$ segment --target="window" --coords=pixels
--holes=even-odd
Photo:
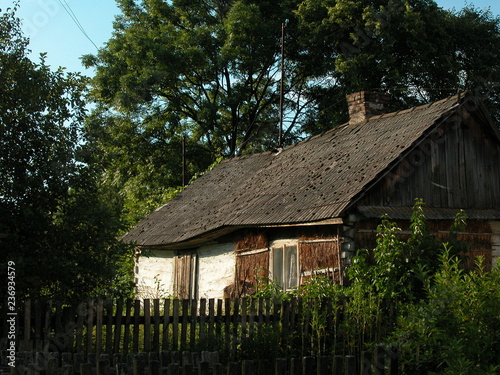
[[[281,286],[283,290],[289,290],[298,287],[298,253],[296,245],[286,245],[278,247],[272,247],[272,279]]]

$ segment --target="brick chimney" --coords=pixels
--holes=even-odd
[[[390,95],[384,92],[372,91],[360,91],[346,96],[348,104],[349,114],[349,124],[353,124],[365,121],[373,116],[380,115],[386,112],[385,110],[390,101]]]

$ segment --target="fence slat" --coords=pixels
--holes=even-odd
[[[209,314],[208,312],[209,318],[208,335],[207,335],[209,340],[213,342],[214,337],[215,323],[215,301],[212,297],[212,299],[209,299],[209,304],[208,309],[209,307]],[[221,336],[216,336],[219,337]]]
[[[123,355],[127,355],[129,351],[130,339],[130,328],[131,318],[132,302],[131,298],[126,300],[125,309],[125,325],[124,329],[123,350]]]
[[[224,310],[225,323],[224,325],[225,345],[227,351],[231,352],[230,331],[230,324],[231,318],[230,314],[231,308],[230,299],[225,299]]]
[[[172,350],[176,350],[178,349],[179,329],[179,306],[180,304],[178,299],[173,300],[173,321],[172,346]]]
[[[135,300],[134,303],[134,316],[133,337],[133,341],[132,345],[134,354],[139,352],[139,343],[140,321],[140,316],[141,304],[140,300]]]
[[[244,339],[247,337],[247,314],[248,302],[248,298],[245,297],[241,299],[241,338]]]
[[[237,343],[238,339],[239,315],[239,306],[240,306],[239,302],[240,302],[239,298],[235,298],[233,301],[233,310],[232,319],[231,319],[233,324],[232,335],[231,352],[236,352]]]
[[[31,301],[30,299],[26,299],[24,305],[24,340],[28,341],[31,340]]]
[[[206,317],[207,319],[206,312],[206,299],[202,298],[200,301],[199,318],[200,318],[199,323],[199,337],[201,342],[203,343],[207,342],[205,341],[206,335]]]
[[[84,302],[80,302],[77,307],[76,312],[76,321],[75,344],[75,352],[78,353],[82,353],[83,351],[83,329],[84,319],[86,311],[85,310],[85,306]]]
[[[95,335],[96,339],[96,350],[97,358],[102,352],[102,342],[103,318],[104,302],[101,298],[97,301],[96,314],[96,331]]]
[[[159,299],[154,299],[153,302],[153,334],[152,351],[154,352],[158,352],[160,348],[160,303]]]
[[[188,328],[189,302],[191,302],[187,299],[183,299],[185,300],[182,300],[182,304],[181,335],[181,339],[180,348],[181,350],[186,348],[187,346],[187,332]]]
[[[166,299],[164,305],[163,326],[162,351],[163,350],[168,350],[169,346],[169,327],[171,322],[170,319],[170,299]]]
[[[123,299],[119,299],[116,304],[116,318],[114,330],[113,351],[113,353],[119,353],[120,351],[121,333],[122,329],[123,309]]]
[[[86,349],[87,353],[89,353],[93,351],[93,339],[94,331],[93,333],[94,321],[94,301],[93,299],[88,301],[87,308],[87,326],[86,324],[87,345]]]
[[[106,317],[106,347],[105,352],[108,353],[112,353],[113,351],[113,313],[114,305],[113,301],[109,300],[108,299],[105,303]]]
[[[196,330],[197,322],[197,313],[198,313],[197,309],[198,305],[197,304],[197,300],[193,300],[189,302],[192,304],[191,305],[190,314],[190,334],[189,347],[194,349],[196,338],[197,328]]]
[[[254,327],[256,310],[255,305],[255,300],[253,297],[250,301],[250,310],[249,329],[249,337],[252,338],[253,338],[254,332]]]
[[[143,345],[145,353],[146,352],[150,352],[151,350],[151,318],[150,303],[150,299],[145,299],[143,300],[144,318],[144,341]]]

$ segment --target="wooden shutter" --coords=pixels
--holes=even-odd
[[[196,254],[183,254],[175,257],[175,294],[180,299],[195,299],[197,294],[197,258]]]

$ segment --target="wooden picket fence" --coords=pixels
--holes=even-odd
[[[58,303],[26,300],[23,305],[18,308],[16,337],[18,349],[22,351],[51,351],[76,353],[121,354],[169,350],[195,350],[207,343],[218,346],[228,352],[234,352],[241,341],[258,335],[264,329],[274,329],[282,334],[282,344],[287,346],[292,331],[305,343],[310,335],[309,324],[302,314],[303,302],[299,297],[288,301],[272,301],[268,299],[238,299],[180,300],[176,299],[130,300],[90,300],[74,306],[64,306]],[[6,338],[9,328],[4,318],[0,339]]]
[[[89,300],[73,306],[67,306],[51,301],[27,300],[17,305],[15,335],[16,352],[26,369],[33,368],[32,362],[39,363],[41,358],[48,361],[44,366],[48,368],[57,368],[57,374],[74,374],[89,375],[91,371],[108,375],[118,371],[116,365],[120,366],[119,374],[142,374],[138,368],[146,367],[151,375],[159,365],[161,374],[191,373],[180,368],[191,361],[175,360],[176,356],[205,351],[217,351],[222,368],[214,362],[208,370],[210,374],[233,374],[262,374],[275,375],[266,369],[286,367],[286,373],[276,370],[276,374],[299,374],[299,370],[319,375],[332,374],[332,369],[344,369],[337,374],[362,374],[360,370],[370,367],[375,374],[381,360],[383,369],[396,373],[398,356],[394,350],[381,349],[371,357],[369,353],[360,351],[354,353],[335,349],[331,346],[318,347],[318,338],[313,331],[311,312],[307,305],[311,302],[298,297],[285,301],[262,298],[181,300],[176,299],[112,300]],[[327,319],[324,323],[329,329],[322,331],[321,342],[334,341],[332,327],[343,318],[331,312],[332,304],[326,299],[323,303]],[[0,334],[1,348],[8,348],[11,343],[12,328],[4,318]],[[146,364],[133,366],[135,362],[145,355],[171,355],[172,360],[159,359],[159,364],[150,358]],[[98,372],[99,361],[109,359],[109,370]],[[206,361],[193,358],[191,365],[198,368],[198,374]],[[9,353],[2,353],[2,359],[6,358]],[[8,316],[8,311],[4,310],[2,316]],[[332,352],[343,355],[332,357]],[[50,357],[59,356],[57,362]],[[71,367],[68,360],[71,355]],[[265,361],[277,361],[272,364]]]
[[[287,359],[278,357],[275,361],[265,360],[245,360],[224,364],[220,363],[218,352],[170,352],[166,351],[149,353],[129,354],[127,356],[102,354],[98,357],[93,353],[84,354],[23,352],[19,353],[15,367],[9,369],[4,366],[0,368],[0,374],[3,370],[14,375],[123,375],[263,375],[365,375],[369,374],[382,375],[398,375],[398,364],[397,357],[391,352],[382,347],[377,347],[376,353],[363,352],[362,357],[358,358],[351,356],[335,356],[331,358],[326,356],[295,358]]]

